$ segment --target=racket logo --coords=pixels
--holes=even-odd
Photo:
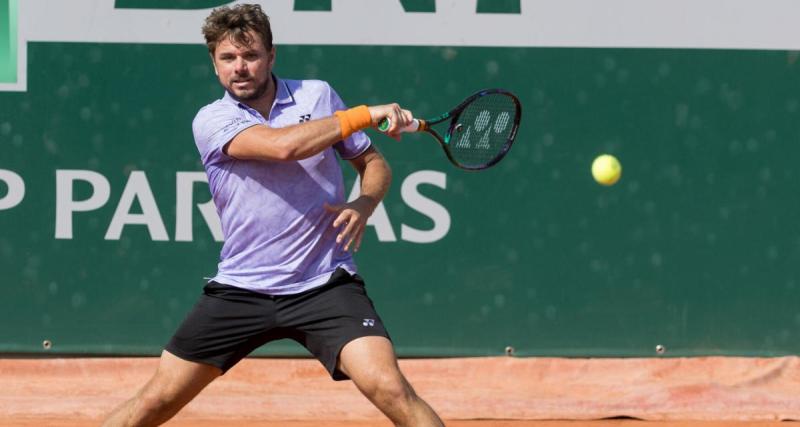
[[[497,134],[502,134],[507,128],[510,121],[510,114],[505,111],[499,113],[492,126],[488,126],[491,120],[491,113],[487,110],[482,110],[476,117],[473,126],[467,126],[466,134],[454,145],[458,148],[471,148],[471,140],[473,127],[477,134],[483,133],[475,148],[484,149],[491,149],[490,140],[492,130]],[[463,129],[463,124],[458,124],[455,128],[456,132],[460,133]]]
[[[414,119],[412,124],[400,130],[400,132],[426,132],[434,137],[444,151],[449,161],[459,168],[473,171],[486,169],[498,163],[508,152],[516,137],[521,118],[521,105],[517,97],[510,92],[500,89],[485,89],[470,96],[450,111],[428,120]],[[442,134],[432,127],[447,121],[446,133]],[[379,129],[385,132],[389,125],[388,121],[383,120],[379,125]]]

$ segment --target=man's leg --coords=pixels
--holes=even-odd
[[[132,398],[122,404],[113,411],[103,425],[105,427],[134,426],[156,426],[165,422],[175,415],[180,409],[190,401],[207,385],[223,373],[219,368],[209,365],[183,360],[163,350],[157,371],[144,387]]]
[[[343,372],[348,375],[360,391],[397,426],[420,427],[443,426],[443,423],[430,406],[418,396],[400,371],[391,342],[387,338],[375,336],[366,336],[354,340],[345,345],[341,352],[337,366]]]

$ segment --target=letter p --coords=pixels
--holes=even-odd
[[[73,235],[72,228],[72,212],[82,212],[94,210],[100,208],[108,201],[110,194],[110,184],[104,176],[94,171],[82,170],[56,170],[56,226],[55,239],[72,239]],[[92,194],[88,199],[77,201],[73,199],[73,183],[78,179],[89,183],[92,187]]]

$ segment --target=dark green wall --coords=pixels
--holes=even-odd
[[[446,208],[452,221],[448,235],[435,243],[380,242],[370,227],[357,259],[371,295],[387,323],[400,355],[500,355],[509,344],[521,355],[605,356],[649,356],[660,343],[670,355],[726,354],[776,355],[800,352],[800,220],[800,61],[797,52],[595,49],[279,46],[277,73],[283,77],[327,79],[349,104],[399,101],[423,117],[437,115],[479,88],[502,87],[517,92],[525,110],[518,141],[501,165],[479,174],[452,169],[433,140],[411,135],[399,143],[374,133],[370,134],[393,166],[396,181],[385,203],[395,235],[400,239],[402,223],[422,230],[432,227],[431,220],[408,206],[399,195],[402,181],[417,170],[445,172],[447,189],[424,184],[419,191]],[[26,181],[24,202],[0,213],[0,270],[2,274],[0,352],[43,352],[42,340],[52,340],[52,353],[157,354],[199,294],[205,276],[214,274],[219,247],[195,209],[193,242],[175,242],[175,173],[201,170],[189,125],[198,108],[221,95],[203,46],[30,43],[28,53],[28,92],[0,94],[0,169],[13,171]],[[88,169],[104,175],[111,184],[111,199],[99,210],[74,215],[72,240],[55,239],[56,170]],[[154,243],[144,226],[126,225],[120,241],[103,240],[131,170],[145,172],[171,239]],[[589,174],[592,158],[604,152],[615,154],[623,164],[623,180],[609,188],[596,185]],[[275,343],[262,354],[304,354],[294,343]],[[195,185],[196,202],[209,200],[207,185]],[[75,186],[79,198],[89,197],[89,185]],[[0,198],[8,189],[0,180]]]

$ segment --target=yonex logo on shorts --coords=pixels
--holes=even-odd
[[[373,319],[364,319],[362,323],[363,326],[368,327],[373,327],[375,323],[375,320]]]

